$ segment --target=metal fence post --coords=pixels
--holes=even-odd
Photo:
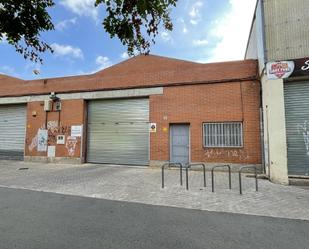
[[[242,191],[242,178],[241,174],[244,169],[252,169],[252,167],[255,171],[255,188],[257,192],[258,190],[258,184],[257,171],[257,167],[255,166],[256,167],[248,166],[243,166],[245,167],[241,167],[239,170],[239,188],[240,194],[241,196],[243,192]]]
[[[242,195],[242,185],[241,174],[241,170],[239,170],[239,185],[240,195]]]
[[[211,172],[212,186],[212,192],[214,192],[214,168],[212,168]]]
[[[164,188],[164,166],[162,166],[162,170],[161,174],[162,172],[161,178],[162,184],[162,188]]]
[[[188,176],[188,167],[186,167],[186,189],[188,190],[189,189]]]
[[[180,184],[182,187],[183,183],[182,170],[182,165],[180,162],[179,166],[180,164]]]
[[[228,165],[218,165],[213,167],[212,168],[211,172],[212,184],[212,192],[214,192],[214,169],[216,168],[223,167],[227,167],[229,172],[228,171],[229,177],[229,189],[231,189],[231,167]]]
[[[229,189],[231,189],[231,169],[229,165],[227,165],[229,172]]]

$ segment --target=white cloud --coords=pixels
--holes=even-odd
[[[3,44],[9,43],[7,42],[7,38],[6,34],[2,34],[2,39],[1,37],[0,44],[2,43]]]
[[[74,13],[80,16],[84,16],[91,17],[95,20],[98,20],[98,8],[94,6],[95,2],[95,0],[61,0],[60,3],[60,4],[64,6]]]
[[[79,59],[83,59],[83,53],[81,49],[77,47],[75,47],[68,45],[63,45],[56,43],[52,43],[54,44],[51,44],[52,49],[54,50],[54,54],[57,56],[62,56],[60,57],[67,56],[68,56]]]
[[[172,38],[170,34],[171,33],[169,33],[166,31],[162,31],[160,34],[161,39],[165,42],[172,42],[173,39]]]
[[[193,40],[193,42],[192,42],[194,46],[204,46],[208,44],[209,43],[208,40],[204,39],[196,39],[198,40]]]
[[[62,31],[63,30],[67,28],[71,25],[75,25],[77,21],[77,18],[71,18],[73,19],[69,19],[58,22],[55,26],[55,29],[58,30]]]
[[[104,56],[99,56],[95,59],[97,60],[95,61],[98,66],[98,69],[96,70],[101,70],[106,68],[112,65],[112,63],[108,57]]]
[[[126,52],[124,52],[119,56],[123,59],[128,59],[129,57],[128,53]]]
[[[184,19],[182,18],[178,18],[177,21],[182,26],[181,30],[183,34],[186,34],[188,32],[187,25]]]
[[[192,25],[197,25],[198,23],[198,21],[193,19],[191,19],[190,22]]]
[[[194,2],[189,10],[189,13],[188,13],[191,19],[190,18],[190,23],[193,25],[197,25],[201,20],[201,16],[200,11],[203,5],[203,2],[199,0]]]
[[[212,55],[208,61],[226,61],[243,59],[246,47],[248,37],[255,7],[256,0],[229,0],[230,7],[230,12],[220,19],[216,22],[214,28],[210,31],[210,35],[214,38],[220,40],[212,51]]]
[[[203,3],[200,1],[196,1],[192,6],[190,10],[189,15],[193,18],[195,18],[199,16],[200,14],[200,8],[202,7]]]

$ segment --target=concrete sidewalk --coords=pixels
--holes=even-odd
[[[245,214],[297,219],[309,220],[309,191],[300,187],[276,185],[266,180],[259,180],[259,192],[255,192],[254,179],[243,177],[243,196],[239,195],[238,180],[238,174],[232,174],[232,190],[228,189],[227,173],[216,173],[215,184],[216,188],[215,193],[211,193],[211,183],[209,171],[207,174],[207,187],[203,189],[203,181],[202,172],[192,170],[189,175],[190,187],[189,191],[179,185],[179,170],[166,170],[166,189],[161,189],[161,170],[143,167],[114,166],[90,164],[79,165],[45,164],[18,162],[0,161],[0,186],[4,187],[25,189],[73,195],[123,201],[184,208]],[[19,168],[30,168],[27,170],[19,170]]]

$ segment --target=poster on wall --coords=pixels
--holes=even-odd
[[[267,62],[266,67],[267,78],[271,80],[279,79],[283,79],[291,77],[308,76],[309,76],[309,58],[304,58],[300,59],[296,59],[287,61],[285,61]]]
[[[56,146],[48,146],[48,151],[47,156],[50,157],[55,157],[56,151]]]
[[[82,125],[77,125],[79,126],[72,126],[71,129],[71,137],[80,137],[82,136],[82,132],[83,128],[82,130]]]
[[[38,135],[37,139],[38,139],[37,147],[37,151],[40,152],[46,152],[47,150],[48,133],[48,130],[44,129],[39,129],[38,131]]]

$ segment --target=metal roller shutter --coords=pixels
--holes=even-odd
[[[12,105],[8,106],[0,106],[0,160],[23,160],[24,152],[25,141],[26,117],[26,105]]]
[[[285,100],[286,124],[287,145],[288,165],[288,171],[290,175],[309,175],[309,82],[294,82],[292,83],[286,83],[284,88]]]
[[[87,162],[100,163],[122,164],[137,165],[149,165],[149,99],[119,99],[117,100],[104,100],[90,101],[88,105],[88,137]]]

